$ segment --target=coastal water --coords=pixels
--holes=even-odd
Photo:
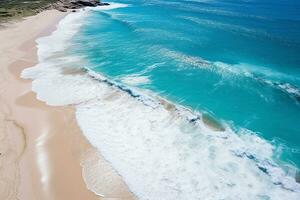
[[[300,159],[300,32],[299,2],[291,0],[270,1],[266,0],[257,1],[227,0],[212,1],[156,0],[139,1],[122,0],[107,7],[95,8],[68,15],[60,24],[52,35],[38,40],[40,63],[35,67],[24,71],[22,77],[33,78],[33,90],[38,93],[38,98],[52,105],[76,105],[78,122],[86,137],[104,156],[124,179],[132,191],[141,199],[300,199],[300,184],[296,182]]]

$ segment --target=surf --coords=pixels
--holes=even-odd
[[[85,136],[101,153],[112,165],[123,178],[133,192],[141,199],[159,199],[163,196],[165,200],[172,199],[216,199],[233,197],[243,199],[263,198],[280,199],[298,199],[300,195],[300,187],[294,178],[296,172],[292,166],[284,170],[274,159],[274,146],[249,130],[234,131],[229,124],[223,121],[219,127],[214,126],[210,127],[204,120],[203,114],[165,99],[150,91],[132,87],[115,81],[86,67],[85,58],[77,57],[64,53],[73,47],[71,40],[80,28],[84,18],[89,16],[88,11],[68,15],[59,24],[56,31],[51,35],[37,40],[38,46],[39,63],[34,67],[26,69],[22,72],[22,77],[33,79],[33,91],[37,93],[37,98],[51,105],[75,105],[77,121]],[[72,73],[67,73],[70,68]]]

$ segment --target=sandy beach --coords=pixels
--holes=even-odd
[[[20,79],[20,73],[24,68],[33,66],[37,63],[36,46],[35,39],[49,34],[55,30],[55,25],[67,14],[53,10],[48,10],[19,22],[10,24],[0,30],[0,90],[0,118],[1,122],[0,137],[0,199],[41,200],[51,200],[58,199],[65,200],[124,199],[135,199],[121,178],[87,141],[82,134],[76,123],[73,107],[51,107],[42,102],[37,100],[35,95],[31,90],[31,81]],[[93,188],[93,181],[97,181],[97,188]],[[103,196],[96,195],[92,190]]]

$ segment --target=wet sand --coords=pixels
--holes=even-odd
[[[83,200],[108,199],[112,200],[123,199],[135,199],[120,177],[92,146],[87,142],[76,123],[73,107],[52,107],[36,99],[36,95],[31,90],[31,81],[19,78],[22,69],[35,65],[37,61],[35,38],[50,34],[55,28],[55,24],[67,14],[52,10],[49,10],[16,23],[11,24],[0,30],[0,134],[0,199],[41,200]],[[91,190],[105,196],[95,195]]]

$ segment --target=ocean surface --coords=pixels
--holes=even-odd
[[[300,164],[300,3],[296,0],[258,0],[119,0],[106,7],[90,8],[69,15],[62,20],[52,35],[37,39],[39,64],[23,71],[22,77],[34,79],[33,88],[39,99],[51,105],[75,105],[78,123],[87,139],[96,147],[122,177],[132,191],[139,199],[152,200],[236,199],[282,199],[292,200],[300,199],[300,175],[298,171]],[[94,191],[100,195],[102,191]]]

